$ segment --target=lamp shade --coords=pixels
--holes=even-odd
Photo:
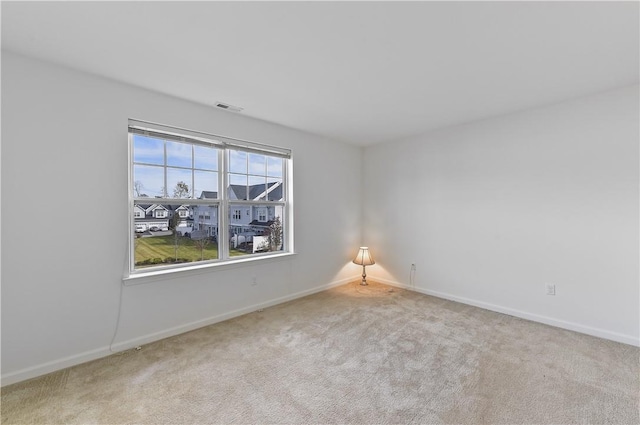
[[[368,247],[360,247],[357,255],[353,262],[354,263],[358,265],[363,265],[363,266],[376,264],[372,257],[369,251]]]

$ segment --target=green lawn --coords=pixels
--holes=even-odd
[[[136,267],[148,267],[165,263],[169,264],[175,261],[176,255],[175,240],[173,235],[159,236],[139,238],[135,239],[135,259]],[[177,257],[181,263],[205,260],[218,259],[218,248],[217,243],[210,242],[202,250],[197,244],[197,242],[187,237],[178,237]],[[243,251],[231,250],[230,256],[247,255]]]

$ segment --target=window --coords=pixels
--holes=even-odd
[[[291,252],[290,205],[288,201],[289,187],[290,151],[283,149],[196,132],[137,121],[129,120],[130,162],[131,236],[130,273],[160,269],[180,268],[193,263],[231,262],[239,257],[252,256],[267,256],[274,253]]]
[[[228,164],[228,189],[227,193],[233,213],[233,226],[229,226],[229,232],[232,236],[231,244],[236,256],[251,254],[258,252],[266,252],[281,251],[285,249],[283,228],[284,212],[286,208],[284,182],[286,159],[255,151],[248,151],[231,148],[227,150]],[[241,232],[233,232],[239,225],[243,227]]]
[[[267,220],[267,208],[256,208],[257,212],[258,221],[262,222],[266,222]]]

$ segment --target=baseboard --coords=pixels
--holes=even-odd
[[[82,353],[66,357],[41,364],[2,375],[0,379],[2,387],[13,384],[77,365],[108,356],[113,354],[107,346],[101,348],[87,351]]]
[[[111,348],[107,346],[38,365],[1,375],[1,387],[30,379],[111,355],[129,349],[200,328],[262,309],[266,308],[342,285],[357,279],[359,275],[335,281],[330,283],[270,300],[222,314],[157,332],[114,344]]]
[[[581,333],[626,344],[640,347],[640,339],[632,336],[579,324],[574,322],[570,322],[506,307],[454,295],[438,291],[431,290],[408,285],[386,279],[370,277],[371,279],[382,283],[432,296],[449,300],[521,318],[545,324],[556,327]]]
[[[118,352],[123,351],[166,338],[194,330],[230,319],[262,309],[300,298],[338,286],[342,285],[355,279],[353,276],[349,278],[343,279],[292,294],[238,309],[225,313],[171,328],[113,344],[112,348],[114,352]]]

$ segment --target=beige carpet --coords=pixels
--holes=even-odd
[[[640,380],[639,349],[407,291],[376,284],[366,287],[350,284],[145,346],[140,350],[112,356],[2,389],[2,423],[96,424],[142,424],[346,424],[408,423],[601,424],[638,424]]]

